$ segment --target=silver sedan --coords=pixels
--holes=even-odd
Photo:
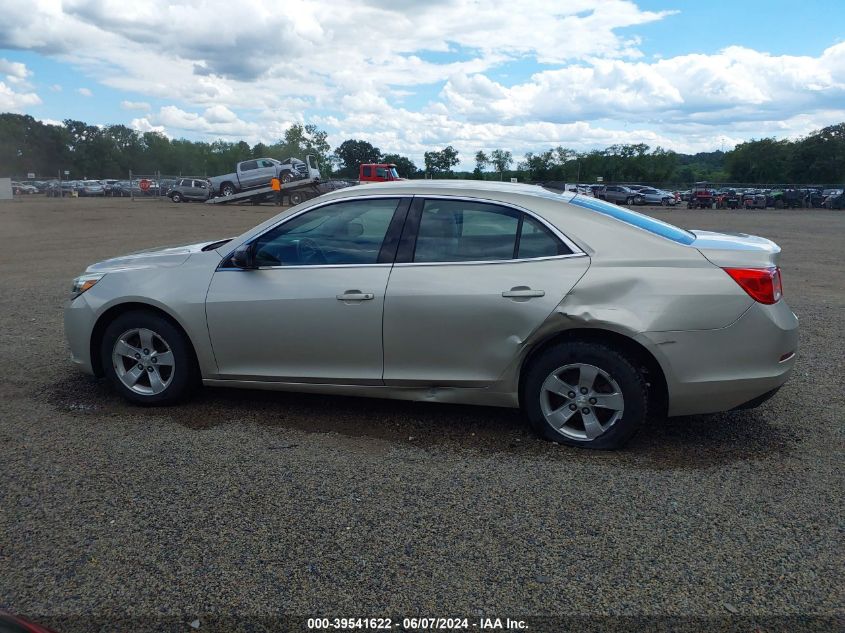
[[[553,194],[537,186],[471,181],[404,181],[341,189],[288,210],[234,239],[142,252],[94,264],[76,280],[64,316],[73,361],[87,372],[105,377],[129,400],[140,405],[168,404],[186,397],[195,386],[206,385],[353,395],[521,408],[538,434],[557,442],[597,448],[620,447],[651,416],[700,414],[755,406],[775,393],[793,369],[797,347],[797,319],[782,298],[777,245],[761,237],[684,230],[615,205],[573,193]]]
[[[673,193],[658,189],[652,188],[641,188],[638,192],[642,197],[642,204],[650,205],[673,206],[677,203]]]

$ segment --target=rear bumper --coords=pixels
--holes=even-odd
[[[642,340],[655,354],[662,366],[667,380],[670,416],[720,412],[749,405],[756,406],[764,401],[763,397],[776,390],[786,382],[795,364],[798,345],[798,320],[783,300],[774,305],[753,304],[739,319],[729,326],[714,330],[645,333]]]

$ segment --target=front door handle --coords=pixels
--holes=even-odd
[[[546,296],[544,290],[534,290],[526,286],[516,286],[507,291],[502,292],[502,297],[509,298],[521,298],[523,299]]]
[[[342,294],[337,294],[335,299],[346,302],[350,302],[372,300],[374,299],[374,293],[365,293],[357,290],[349,290]]]

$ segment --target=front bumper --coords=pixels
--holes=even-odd
[[[786,382],[796,362],[798,346],[798,319],[783,300],[773,305],[753,304],[737,321],[726,327],[713,330],[654,332],[642,334],[642,342],[654,352],[663,367],[667,382],[670,416],[711,413],[725,411],[740,407],[777,389]]]
[[[74,299],[67,301],[64,307],[64,322],[65,338],[69,346],[71,354],[71,360],[85,372],[91,374],[95,373],[93,367],[91,355],[91,337],[96,320],[94,311],[88,303],[84,293]]]

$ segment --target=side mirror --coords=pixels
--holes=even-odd
[[[247,243],[237,248],[231,255],[230,260],[233,266],[242,269],[255,269],[254,254],[254,249],[252,243]]]

